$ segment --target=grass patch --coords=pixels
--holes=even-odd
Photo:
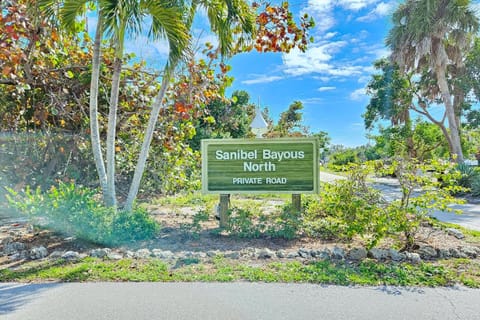
[[[457,259],[441,261],[434,263],[422,263],[418,265],[386,263],[379,263],[369,260],[356,264],[343,262],[319,261],[303,264],[297,261],[283,262],[274,262],[261,266],[252,266],[220,257],[215,258],[208,262],[188,261],[172,266],[156,259],[146,260],[125,259],[118,261],[102,260],[90,257],[76,262],[68,262],[61,260],[54,262],[45,262],[27,265],[17,270],[0,269],[0,281],[16,281],[20,282],[45,281],[81,282],[86,281],[130,281],[163,282],[179,281],[224,282],[240,281],[263,282],[293,282],[344,285],[385,285],[408,286],[448,286],[459,283],[469,287],[480,288],[480,265],[477,260]]]

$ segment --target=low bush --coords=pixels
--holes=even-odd
[[[225,229],[230,235],[242,238],[254,238],[265,237],[289,239],[293,239],[297,237],[298,233],[302,226],[302,214],[296,210],[290,205],[287,205],[282,208],[280,212],[264,213],[254,213],[253,211],[239,208],[233,208],[228,212],[229,218]]]
[[[77,187],[73,184],[60,183],[57,187],[53,187],[45,193],[38,188],[34,190],[27,187],[25,192],[19,193],[9,188],[8,202],[11,207],[21,214],[27,215],[34,224],[85,240],[106,245],[116,245],[138,240],[143,240],[151,238],[158,232],[159,226],[145,209],[137,208],[133,212],[118,211],[113,208],[108,208],[100,204],[96,197],[96,191],[82,187]]]

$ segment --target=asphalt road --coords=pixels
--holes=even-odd
[[[468,289],[463,287],[449,288],[404,288],[382,287],[344,287],[303,284],[227,283],[66,283],[44,284],[10,284],[0,284],[0,319],[11,320],[83,320],[110,319],[114,320],[173,319],[214,319],[235,320],[262,319],[266,320],[297,319],[327,319],[331,320],[344,319],[391,319],[433,319],[437,320],[456,319],[468,320],[479,319],[480,309],[480,290]]]

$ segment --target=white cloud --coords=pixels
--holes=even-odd
[[[254,79],[249,80],[245,80],[240,83],[244,84],[249,85],[253,84],[266,83],[277,81],[283,79],[283,77],[279,76],[272,76],[258,75],[258,77]]]
[[[372,21],[390,14],[392,13],[396,6],[396,5],[397,4],[392,1],[387,3],[383,2],[380,3],[372,10],[366,15],[358,18],[357,21],[365,22]]]
[[[356,11],[364,8],[370,5],[378,2],[378,0],[339,0],[338,3],[342,8],[349,10]],[[316,0],[319,1],[323,1],[321,0]]]
[[[350,99],[356,101],[360,101],[366,99],[367,97],[366,93],[365,88],[361,88],[357,89],[350,94]]]
[[[322,92],[335,90],[337,88],[333,86],[324,86],[326,87],[321,87],[317,89],[318,91]]]
[[[283,55],[284,68],[284,72],[291,75],[296,76],[313,73],[319,73],[323,75],[328,75],[341,76],[348,75],[352,73],[358,73],[357,67],[340,65],[338,66],[331,62],[333,55],[339,51],[348,44],[346,41],[336,41],[334,42],[328,42],[311,46],[306,52],[301,52],[298,50],[294,50],[287,54]]]

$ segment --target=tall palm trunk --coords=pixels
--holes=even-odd
[[[114,66],[113,70],[111,91],[109,105],[109,110],[108,125],[106,147],[107,185],[107,191],[104,197],[106,205],[110,207],[116,207],[115,173],[115,145],[117,118],[118,102],[120,82],[122,63],[122,59],[117,55],[114,61]]]
[[[451,98],[450,92],[447,81],[445,75],[445,71],[442,67],[437,65],[435,70],[437,81],[442,97],[445,106],[445,110],[447,117],[450,132],[449,133],[451,144],[451,154],[456,157],[456,162],[461,163],[464,161],[463,152],[461,146],[461,142],[459,129],[457,123],[457,119],[454,107]]]
[[[99,13],[99,19],[95,35],[92,60],[92,71],[90,89],[89,111],[90,121],[90,129],[92,150],[101,188],[104,198],[104,202],[106,202],[107,186],[107,177],[101,147],[98,116],[98,94],[100,70],[101,43],[101,39],[103,31],[102,28],[101,13]]]
[[[171,72],[167,71],[163,76],[162,83],[159,93],[158,93],[152,106],[152,109],[139,156],[127,198],[124,206],[124,210],[131,211],[133,207],[133,203],[137,196],[141,180],[144,172],[153,135],[159,114],[160,111],[163,105],[163,99],[171,77]],[[174,69],[173,65],[170,70]]]

